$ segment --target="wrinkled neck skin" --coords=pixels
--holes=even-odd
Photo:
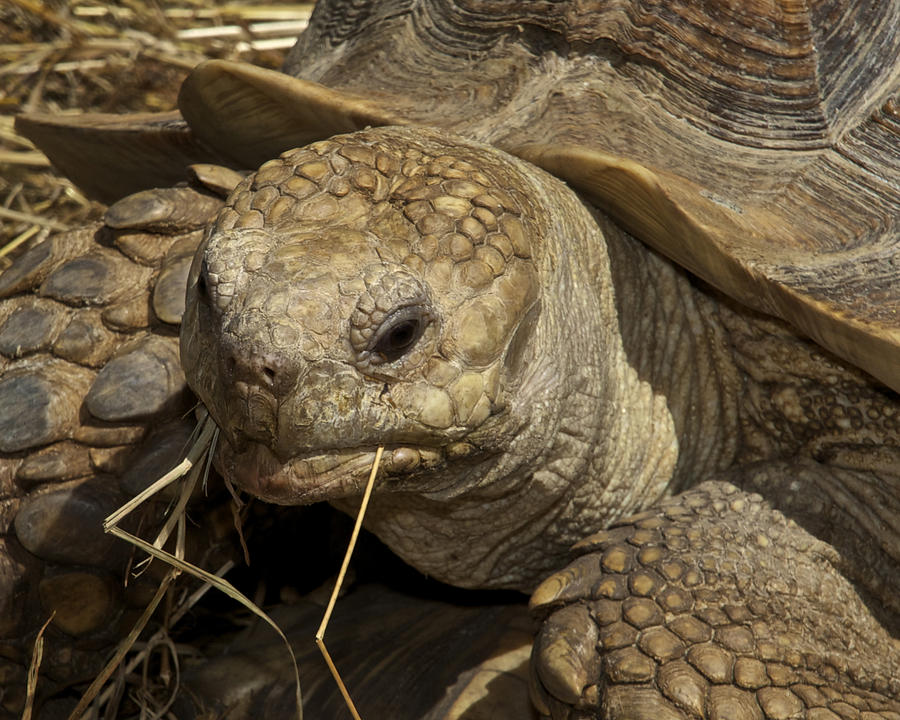
[[[563,561],[572,543],[622,517],[642,509],[701,473],[726,466],[733,458],[734,410],[701,398],[704,384],[727,372],[728,365],[713,350],[717,333],[709,311],[682,274],[602,218],[592,216],[571,192],[554,186],[543,207],[555,208],[537,262],[543,266],[541,307],[529,333],[507,361],[508,410],[488,421],[470,441],[494,451],[476,461],[454,463],[428,478],[420,490],[391,492],[391,479],[383,481],[367,512],[366,525],[405,560],[427,574],[457,586],[531,589]],[[339,508],[354,513],[359,499],[334,501]]]

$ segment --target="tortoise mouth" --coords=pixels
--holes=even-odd
[[[375,448],[342,448],[299,455],[283,463],[266,445],[253,441],[247,442],[238,452],[224,438],[220,438],[215,459],[217,467],[225,478],[247,492],[264,500],[283,505],[304,505],[322,501],[329,501],[363,494],[376,454]],[[379,477],[404,475],[436,465],[445,458],[441,448],[429,448],[404,445],[385,447],[379,470]]]

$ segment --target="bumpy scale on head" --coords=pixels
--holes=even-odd
[[[231,441],[223,469],[257,494],[281,502],[306,502],[354,492],[357,482],[329,477],[355,469],[378,443],[388,446],[387,473],[406,471],[438,461],[447,445],[466,440],[471,450],[479,444],[472,434],[503,408],[501,376],[507,351],[520,321],[540,296],[527,238],[531,213],[526,193],[516,188],[515,170],[503,161],[475,167],[483,150],[430,131],[383,128],[335,138],[283,154],[243,181],[220,213],[192,270],[181,350],[187,377]]]

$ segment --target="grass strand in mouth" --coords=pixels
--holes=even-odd
[[[338,671],[334,664],[325,644],[324,638],[325,632],[336,603],[362,524],[384,449],[384,446],[378,446],[373,463],[345,556],[322,620],[315,636],[316,643],[331,673],[335,680],[349,710],[355,720],[362,720]]]

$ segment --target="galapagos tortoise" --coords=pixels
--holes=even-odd
[[[281,154],[239,185],[207,234],[190,277],[180,357],[189,383],[223,430],[217,465],[234,483],[277,503],[329,502],[352,511],[377,444],[388,449],[366,524],[408,563],[452,584],[526,590],[542,623],[532,655],[532,699],[541,713],[555,717],[896,717],[900,712],[900,531],[900,459],[897,261],[900,3],[741,6],[725,2],[531,3],[425,2],[320,3],[281,74],[215,61],[194,71],[178,102],[185,121],[160,117],[169,145],[244,167]]]

